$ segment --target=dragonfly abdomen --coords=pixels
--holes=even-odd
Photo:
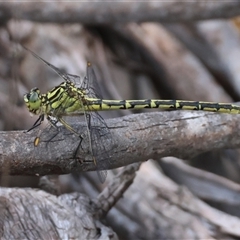
[[[210,102],[196,101],[174,100],[160,100],[156,99],[134,100],[108,100],[100,99],[86,98],[86,105],[84,104],[87,109],[93,111],[117,110],[132,109],[156,108],[164,110],[198,110],[205,111],[218,112],[236,114],[240,114],[240,106],[226,103],[218,103]]]

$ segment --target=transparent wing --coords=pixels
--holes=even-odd
[[[102,94],[100,93],[100,89],[98,83],[97,84],[97,79],[92,65],[89,61],[87,64],[86,75],[83,80],[80,86],[80,90],[81,89],[85,90],[85,93],[88,97],[93,98],[97,98],[102,99]]]
[[[70,81],[72,79],[69,79],[69,76],[71,76],[70,74],[63,73],[59,70],[61,69],[59,69],[42,58],[35,53],[29,49],[23,46],[21,46],[25,49],[30,52],[33,56],[41,61],[46,65],[49,67],[59,75],[62,79],[66,81]],[[74,77],[78,77],[78,78],[80,77],[76,76]],[[75,75],[71,75],[73,76]]]
[[[90,137],[92,150],[94,161],[98,170],[98,175],[101,182],[105,181],[107,175],[107,171],[103,169],[108,168],[111,164],[112,160],[112,156],[110,154],[111,147],[113,143],[113,139],[110,131],[105,121],[97,111],[96,112],[90,111],[86,111],[87,127],[88,128]],[[81,89],[84,89],[86,96],[92,98],[102,98],[100,93],[97,93],[97,89],[99,89],[98,84],[97,86],[96,76],[92,66],[89,62],[87,65],[87,73],[82,83]],[[83,101],[86,102],[88,101]]]
[[[97,169],[98,171],[98,175],[102,183],[104,182],[107,176],[107,172],[105,169],[109,167],[111,164],[112,157],[110,155],[111,146],[112,142],[112,138],[111,133],[103,118],[96,112],[91,112],[91,114],[87,113],[86,114],[90,136],[91,142],[92,152],[93,156],[93,160],[96,164]]]

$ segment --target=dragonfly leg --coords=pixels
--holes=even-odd
[[[44,114],[40,115],[39,117],[30,129],[29,129],[25,132],[29,132],[34,129],[41,125],[44,120]]]
[[[72,132],[80,138],[80,141],[74,153],[74,158],[76,158],[77,154],[78,151],[80,147],[82,147],[83,136],[76,131],[65,121],[61,118],[59,118],[59,120],[68,130]]]
[[[77,154],[78,151],[81,146],[82,149],[82,145],[83,137],[80,135],[78,135],[80,139],[79,143],[74,153],[74,158],[76,158]]]

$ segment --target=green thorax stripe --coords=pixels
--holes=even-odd
[[[77,88],[76,88],[72,82],[63,82],[58,86],[54,88],[47,93],[41,95],[42,106],[47,114],[58,115],[63,115],[83,109],[81,101],[83,95],[81,91]]]

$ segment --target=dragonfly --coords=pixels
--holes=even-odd
[[[110,149],[109,146],[114,146],[114,141],[111,133],[105,121],[97,111],[92,111],[92,107],[88,109],[88,103],[87,98],[97,99],[101,96],[96,89],[98,89],[96,76],[91,63],[88,61],[87,66],[86,75],[81,82],[80,77],[72,74],[64,73],[58,68],[48,62],[29,49],[25,47],[23,47],[35,57],[44,63],[59,75],[59,77],[63,79],[62,83],[48,91],[47,93],[43,94],[40,92],[39,88],[36,87],[30,90],[30,92],[24,95],[24,101],[30,113],[39,116],[38,118],[31,128],[26,131],[28,132],[36,128],[42,124],[45,118],[47,119],[51,126],[52,126],[58,130],[57,132],[48,142],[52,140],[59,132],[58,122],[61,124],[67,129],[79,137],[80,141],[74,154],[74,158],[85,137],[88,137],[89,150],[91,157],[91,161],[95,164],[100,182],[104,183],[107,176],[107,171],[105,169],[111,164],[112,158],[109,153]],[[80,134],[63,118],[67,116],[83,116],[88,134]],[[34,146],[37,147],[40,142],[40,136],[37,136],[34,141]]]
[[[110,151],[109,144],[112,139],[110,131],[104,119],[97,113],[101,111],[118,110],[150,109],[173,110],[192,110],[225,113],[236,114],[240,114],[240,106],[229,103],[208,102],[200,101],[176,100],[149,99],[131,100],[113,100],[103,99],[100,94],[96,92],[96,76],[92,65],[89,61],[87,64],[86,76],[80,84],[76,84],[81,80],[79,76],[61,72],[58,68],[49,63],[27,48],[37,59],[42,61],[60,76],[64,81],[50,90],[43,95],[38,88],[34,88],[28,93],[24,95],[24,100],[29,112],[40,116],[29,131],[39,126],[45,118],[49,121],[51,125],[57,128],[59,122],[70,131],[79,136],[80,140],[79,147],[85,136],[80,134],[68,123],[62,118],[65,116],[75,116],[80,115],[84,117],[87,128],[87,136],[89,144],[89,149],[93,162],[96,166],[99,178],[102,183],[106,180],[107,173],[105,170],[113,160],[108,152]],[[40,137],[35,137],[34,146],[38,145],[40,141]]]

